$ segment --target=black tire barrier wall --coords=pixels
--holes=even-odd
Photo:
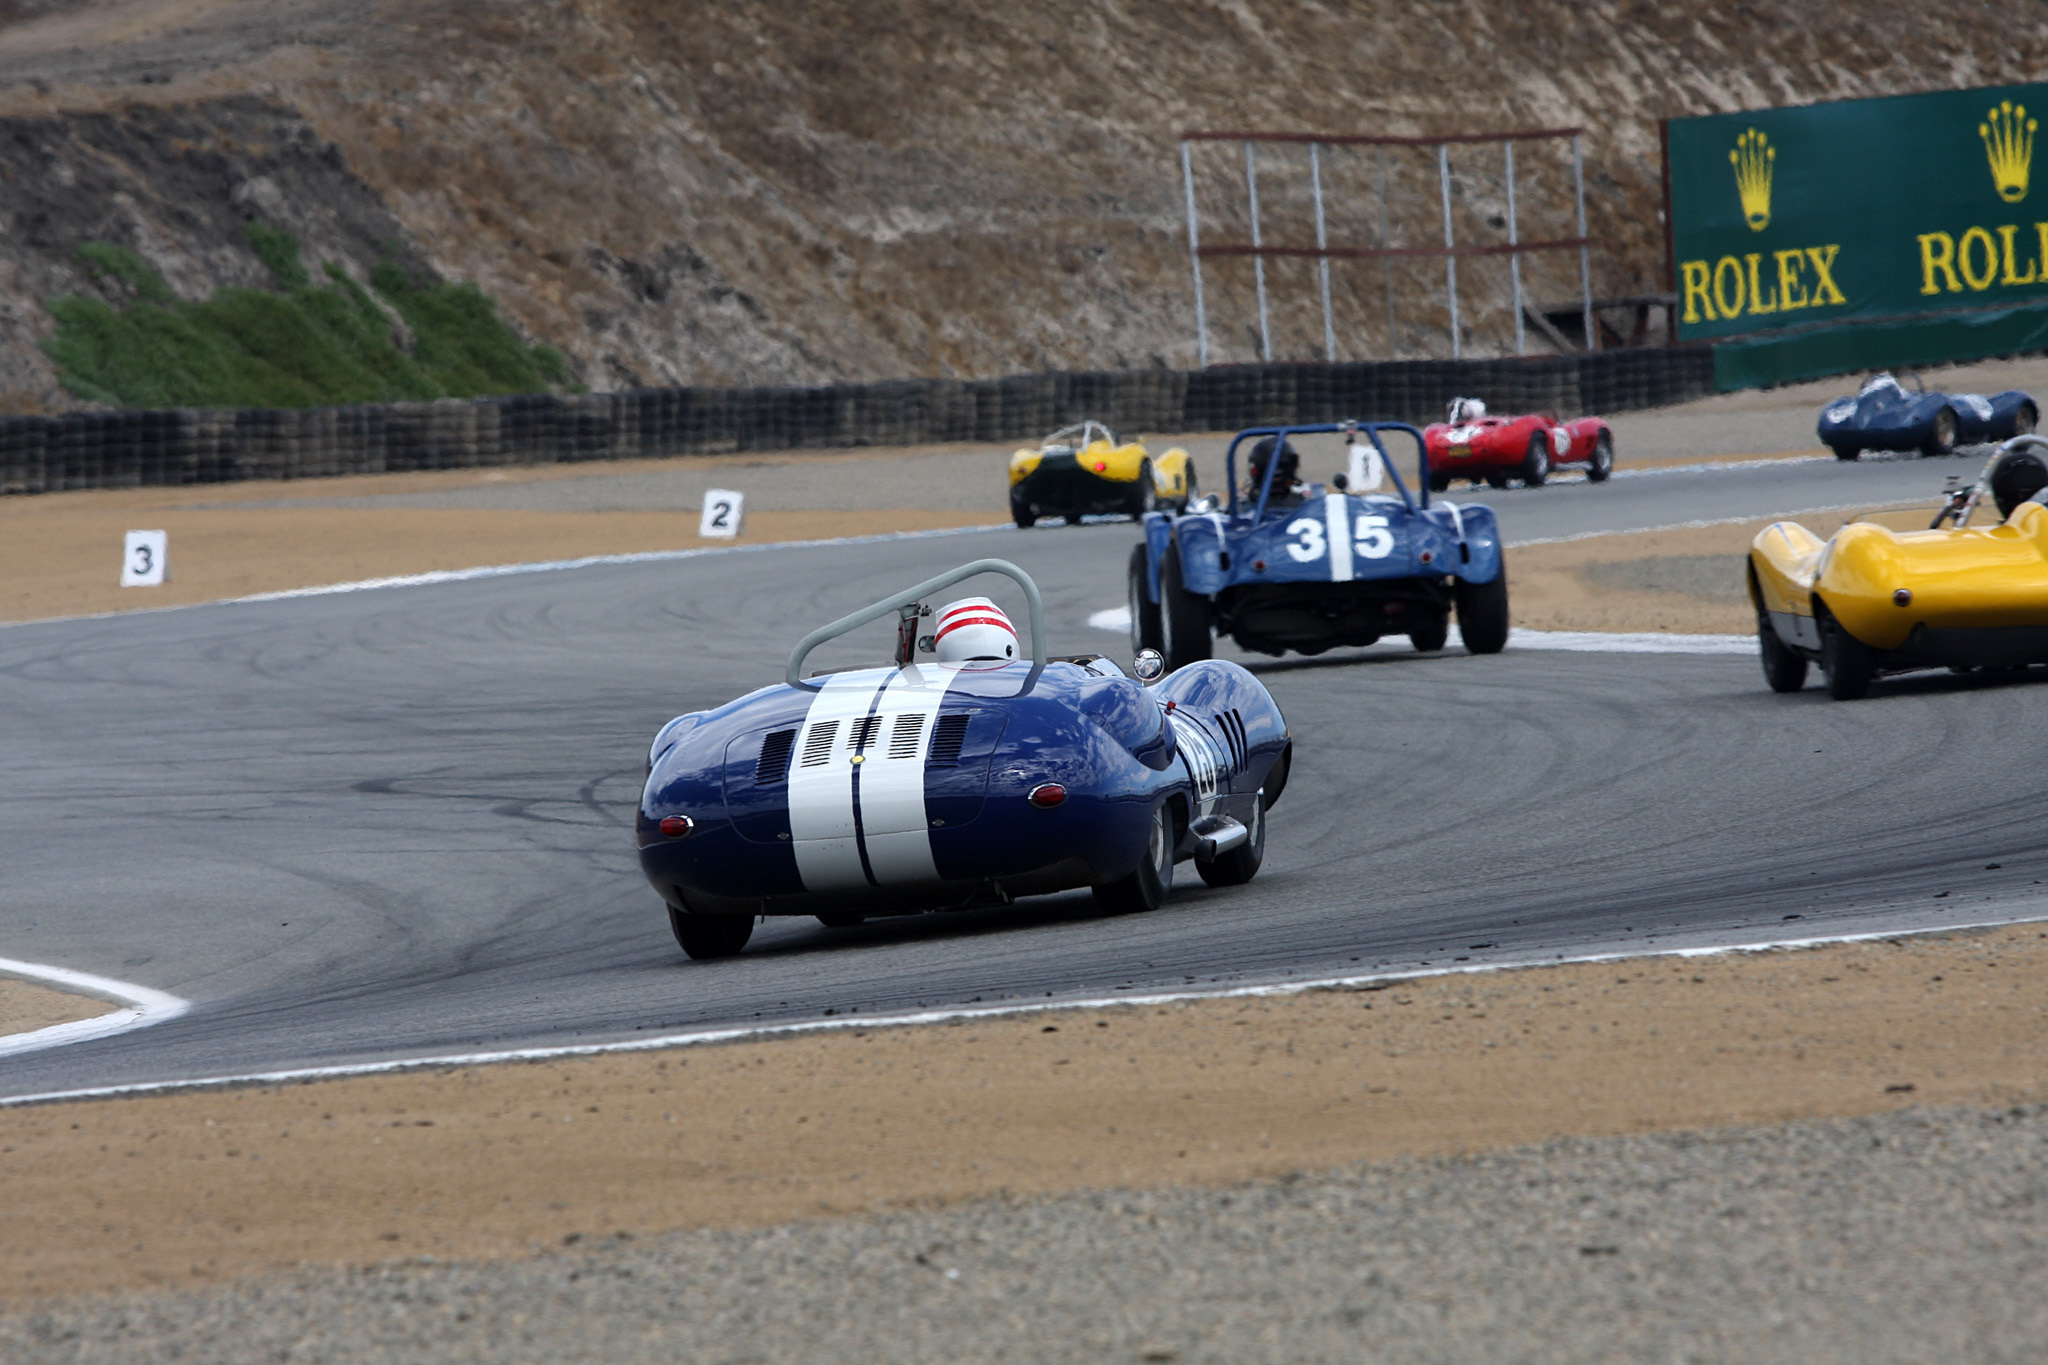
[[[769,450],[1022,441],[1091,417],[1127,433],[1223,431],[1276,423],[1369,419],[1424,423],[1441,419],[1452,397],[1481,397],[1497,412],[1603,413],[1668,405],[1713,393],[1713,351],[1703,348],[1618,350],[1578,357],[1228,366],[1199,371],[1059,372],[976,380],[902,380],[808,388],[676,388],[562,396],[544,394],[292,410],[111,411],[0,417],[0,495]]]

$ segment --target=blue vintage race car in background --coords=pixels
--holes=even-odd
[[[2039,423],[2038,407],[2028,394],[2014,390],[1987,395],[1927,392],[1918,376],[1908,373],[1909,388],[1890,373],[1878,373],[1865,382],[1857,394],[1832,401],[1823,410],[1816,427],[1820,439],[1840,460],[1855,460],[1863,450],[1920,451],[1929,456],[1949,455],[1957,445],[1996,442],[2033,431]]]
[[[1246,649],[1277,655],[1289,650],[1309,655],[1404,634],[1423,652],[1443,648],[1454,609],[1465,645],[1472,653],[1494,653],[1504,648],[1509,630],[1506,578],[1496,519],[1488,507],[1429,500],[1424,434],[1405,423],[1347,423],[1249,429],[1235,435],[1225,461],[1231,502],[1220,511],[1209,498],[1179,517],[1155,513],[1144,518],[1145,541],[1133,549],[1128,580],[1133,644],[1161,650],[1175,670],[1212,655],[1212,632],[1229,635]],[[1339,433],[1352,453],[1352,467],[1370,466],[1374,483],[1391,476],[1395,494],[1368,491],[1348,476],[1334,479],[1338,492],[1295,481],[1292,437]],[[1381,432],[1400,431],[1415,440],[1422,477],[1413,495],[1387,456]],[[1237,479],[1238,448],[1251,440],[1255,482],[1241,497]]]
[[[1190,859],[1212,887],[1248,882],[1262,864],[1267,812],[1283,791],[1291,761],[1291,735],[1265,686],[1238,665],[1216,660],[1148,683],[1095,656],[1048,659],[1038,590],[1022,569],[1001,560],[979,560],[812,632],[792,652],[783,682],[667,723],[654,740],[635,827],[642,870],[665,903],[676,940],[692,959],[740,952],[758,915],[814,916],[832,928],[858,924],[865,917],[1008,903],[1013,897],[1087,887],[1111,911],[1154,909],[1170,890],[1175,862]],[[1002,573],[1022,587],[1029,606],[1031,647],[952,663],[920,628],[929,594],[977,573]],[[802,677],[805,657],[821,643],[886,616],[898,619],[896,664]],[[1016,644],[1014,629],[988,599],[967,599],[993,618]],[[1159,679],[1161,661],[1150,654],[1135,671]]]

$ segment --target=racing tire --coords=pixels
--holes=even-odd
[[[1030,529],[1035,523],[1037,518],[1029,503],[1013,494],[1010,501],[1014,524],[1020,529]]]
[[[2031,404],[2022,404],[2015,413],[2013,432],[2014,436],[2034,433],[2038,425],[2038,410]]]
[[[1832,446],[1833,452],[1838,461],[1853,462],[1858,460],[1861,452],[1860,448],[1852,444],[1845,443]]]
[[[1146,649],[1158,650],[1163,653],[1160,604],[1150,602],[1146,591],[1148,570],[1147,546],[1142,542],[1132,548],[1127,576],[1131,642],[1133,653]]]
[[[1266,833],[1266,794],[1262,788],[1257,795],[1248,838],[1238,847],[1207,862],[1196,862],[1197,871],[1204,883],[1213,888],[1242,885],[1253,879],[1262,864]]]
[[[1953,453],[1957,435],[1957,417],[1952,409],[1944,407],[1936,414],[1926,442],[1922,446],[1923,455],[1931,457],[1946,456]]]
[[[1498,490],[1506,488],[1508,481],[1506,475],[1499,473],[1489,473],[1483,477],[1488,487]]]
[[[1459,578],[1454,587],[1455,609],[1462,639],[1468,652],[1475,655],[1500,653],[1504,648],[1509,634],[1509,614],[1505,562],[1492,582],[1472,583]]]
[[[668,909],[672,931],[683,952],[693,960],[707,960],[733,956],[742,951],[751,937],[755,919],[748,915],[695,915],[671,905]]]
[[[1532,434],[1529,448],[1524,460],[1519,467],[1519,473],[1526,487],[1533,488],[1544,486],[1551,468],[1550,441],[1547,432],[1539,430]]]
[[[1831,615],[1823,615],[1819,623],[1822,640],[1822,665],[1830,696],[1836,700],[1847,701],[1859,699],[1866,695],[1877,672],[1875,651],[1842,628]]]
[[[1149,459],[1143,459],[1140,464],[1129,502],[1129,514],[1134,521],[1142,521],[1145,515],[1158,509],[1158,496]]]
[[[1589,482],[1598,483],[1606,481],[1612,472],[1614,459],[1611,438],[1604,432],[1597,437],[1592,456],[1588,464],[1586,475]]]
[[[1168,806],[1163,802],[1153,811],[1151,831],[1146,850],[1137,868],[1117,881],[1095,885],[1090,889],[1098,905],[1110,913],[1120,914],[1153,910],[1163,904],[1171,888],[1176,840],[1175,822]]]
[[[1183,493],[1178,510],[1185,515],[1190,504],[1200,496],[1197,473],[1194,461],[1190,460],[1185,464]]]
[[[1760,611],[1758,615],[1758,632],[1761,666],[1768,685],[1773,692],[1783,694],[1794,693],[1803,689],[1807,680],[1810,661],[1784,644],[1771,624],[1767,615]]]
[[[1160,647],[1169,672],[1212,657],[1211,606],[1207,598],[1185,591],[1177,544],[1169,544],[1161,560]]]
[[[859,913],[845,912],[829,912],[820,914],[815,917],[821,925],[828,928],[841,929],[858,927],[865,922],[865,916]]]
[[[1451,482],[1451,476],[1447,474],[1440,474],[1433,472],[1428,475],[1428,486],[1431,492],[1445,492],[1449,490]]]
[[[1408,632],[1410,643],[1418,652],[1431,653],[1443,649],[1448,639],[1449,622],[1448,614],[1432,615],[1427,624]]]

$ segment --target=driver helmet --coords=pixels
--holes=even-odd
[[[1486,416],[1487,408],[1482,400],[1474,398],[1453,398],[1448,407],[1448,423],[1452,425],[1462,425],[1478,421]]]
[[[1299,454],[1289,441],[1281,445],[1279,459],[1273,482],[1275,493],[1285,494],[1297,479],[1299,467]],[[1249,457],[1250,492],[1255,498],[1264,479],[1266,466],[1273,454],[1274,437],[1267,437],[1258,442],[1253,448]]]
[[[940,663],[964,664],[980,662],[1003,663],[1015,661],[1019,655],[1019,640],[1014,627],[1005,613],[987,597],[970,597],[947,604],[939,612],[934,641],[935,653]]]
[[[2048,487],[2048,465],[2036,454],[2026,451],[2010,451],[2001,457],[1989,476],[1990,491],[2002,518],[2010,517],[2014,509]]]

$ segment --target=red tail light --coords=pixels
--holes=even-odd
[[[1095,472],[1106,472],[1106,462],[1097,461],[1094,466]]]
[[[1044,783],[1031,790],[1026,799],[1035,807],[1041,809],[1051,809],[1063,804],[1067,796],[1066,788],[1056,783]]]
[[[670,815],[661,819],[658,827],[664,836],[671,838],[683,838],[694,830],[694,821],[688,815]]]

